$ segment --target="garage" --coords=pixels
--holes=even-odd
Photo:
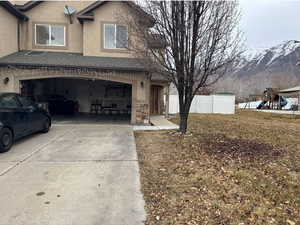
[[[73,122],[75,121],[106,122],[110,121],[130,123],[132,104],[132,88],[130,84],[115,82],[106,80],[83,78],[47,78],[43,79],[20,80],[20,90],[22,95],[27,96],[49,111],[55,121],[59,123]]]
[[[0,89],[4,92],[16,92],[30,97],[41,104],[53,114],[54,122],[58,120],[64,123],[69,121],[73,122],[91,122],[95,121],[106,122],[123,121],[132,124],[142,124],[149,125],[150,121],[150,110],[152,114],[162,114],[165,110],[163,102],[163,97],[164,91],[168,86],[168,82],[159,75],[151,74],[146,67],[137,58],[115,57],[85,56],[80,53],[58,52],[30,51],[25,50],[0,58],[0,76],[3,80],[0,83]]]

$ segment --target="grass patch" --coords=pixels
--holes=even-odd
[[[191,115],[189,122],[189,128],[193,136],[177,136],[168,131],[140,131],[135,133],[140,166],[142,189],[146,203],[146,208],[148,215],[146,224],[225,224],[255,224],[259,225],[272,224],[300,225],[300,119],[292,116],[245,111],[240,111],[233,115]],[[174,123],[178,123],[178,118],[173,118]]]

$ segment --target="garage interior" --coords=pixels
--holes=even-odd
[[[132,89],[131,85],[127,84],[103,80],[78,78],[45,78],[47,79],[24,80],[20,83],[21,94],[29,97],[44,108],[49,111],[53,118],[53,121],[57,123],[80,122],[101,122],[99,123],[108,122],[118,122],[130,123],[132,102]]]

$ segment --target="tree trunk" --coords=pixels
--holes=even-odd
[[[185,134],[187,131],[187,125],[189,113],[187,112],[181,112],[180,115],[180,122],[179,131],[183,134]]]
[[[179,96],[179,110],[180,120],[179,131],[183,134],[185,134],[187,132],[188,122],[189,113],[191,105],[191,103],[193,99],[194,98],[189,96],[191,96],[189,92],[189,94],[183,93],[182,89],[180,89],[178,90]]]

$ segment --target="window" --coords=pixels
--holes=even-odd
[[[48,46],[64,46],[66,45],[65,40],[65,26],[63,25],[58,25],[40,24],[36,24],[35,27],[35,45]]]
[[[15,97],[13,96],[15,95],[7,95],[3,96],[0,100],[0,107],[3,108],[14,109],[19,107],[20,106],[17,101]]]
[[[128,31],[127,26],[122,25],[110,24],[104,24],[104,48],[107,49],[124,49],[128,47]]]

